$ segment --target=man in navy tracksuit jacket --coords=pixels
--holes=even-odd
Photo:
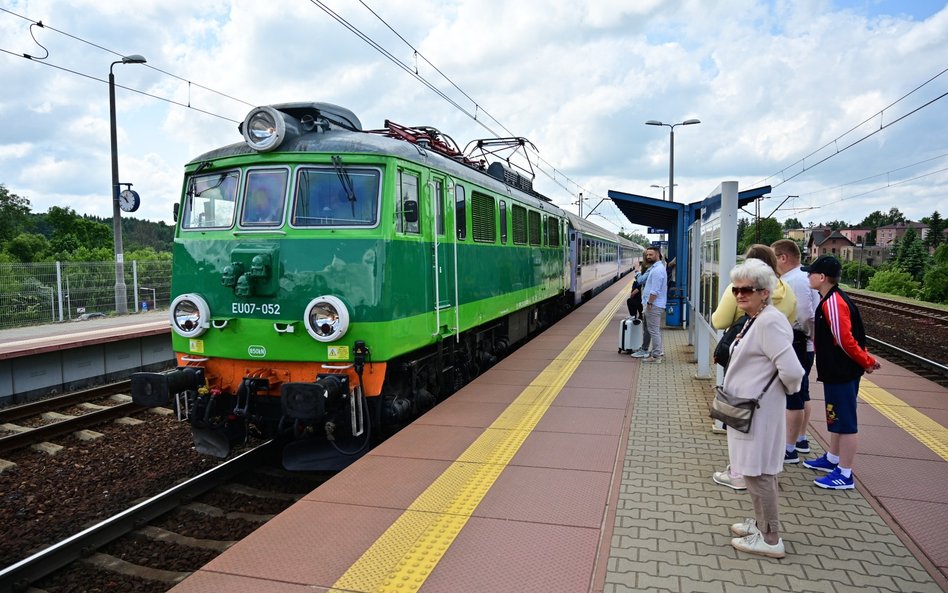
[[[857,449],[857,432],[856,401],[860,379],[864,372],[870,373],[881,366],[865,349],[865,331],[859,311],[849,297],[837,287],[842,267],[834,256],[822,256],[805,268],[811,288],[818,290],[822,299],[815,313],[815,326],[814,345],[818,378],[823,385],[827,427],[832,436],[829,451],[818,459],[805,461],[803,466],[829,474],[813,481],[820,488],[839,490],[853,488],[852,468]]]

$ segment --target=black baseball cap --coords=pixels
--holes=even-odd
[[[838,259],[830,255],[823,255],[810,264],[801,269],[807,273],[820,273],[833,278],[839,278],[841,274],[841,265]]]

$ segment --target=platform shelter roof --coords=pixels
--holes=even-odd
[[[688,204],[666,201],[652,197],[613,190],[609,190],[608,195],[631,223],[652,228],[663,229],[670,233],[678,231],[676,225],[680,223],[688,224],[698,216],[703,200]],[[738,208],[742,207],[752,202],[762,196],[770,193],[770,186],[763,187],[742,191],[738,193]],[[687,212],[688,216],[681,218]]]

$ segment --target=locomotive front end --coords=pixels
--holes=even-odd
[[[178,368],[162,373],[139,373],[133,376],[132,393],[136,402],[148,406],[173,404],[180,418],[190,423],[198,452],[222,457],[252,437],[286,439],[285,465],[291,469],[338,469],[366,450],[379,413],[367,400],[381,393],[386,364],[372,362],[370,347],[387,348],[377,337],[380,323],[380,262],[385,261],[385,242],[378,232],[383,170],[376,159],[312,152],[276,153],[291,140],[298,149],[308,131],[328,136],[336,129],[358,125],[358,119],[341,109],[313,108],[301,117],[268,107],[254,109],[241,126],[246,142],[208,153],[189,166],[177,219],[170,318]]]

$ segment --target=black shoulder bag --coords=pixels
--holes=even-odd
[[[713,354],[714,361],[726,369],[729,363],[730,353],[730,348],[739,335],[743,333],[745,324],[753,320],[746,314],[726,330],[717,344]]]

